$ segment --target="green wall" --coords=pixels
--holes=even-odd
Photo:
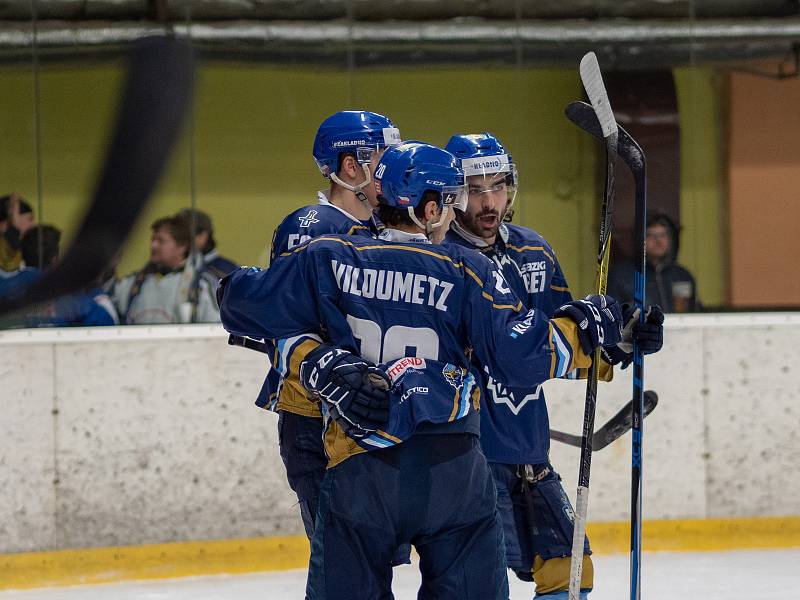
[[[719,92],[720,76],[709,69],[676,69],[674,73],[679,107],[681,135],[681,197],[680,201],[682,228],[679,260],[696,276],[699,299],[708,306],[719,306],[728,302],[728,256],[726,240],[728,217],[724,184],[725,171],[723,147],[725,136],[723,94]]]
[[[519,166],[521,185],[515,221],[539,230],[554,247],[575,293],[587,293],[593,284],[598,196],[596,170],[600,147],[561,116],[564,105],[582,94],[576,70],[432,68],[344,71],[282,68],[252,64],[212,63],[199,69],[194,118],[195,189],[197,205],[214,217],[220,251],[245,264],[263,264],[273,229],[287,212],[305,203],[315,202],[315,191],[326,186],[309,155],[315,130],[321,119],[338,110],[361,107],[391,115],[405,139],[419,139],[443,145],[451,134],[488,130],[501,137]],[[113,113],[121,73],[118,64],[49,66],[40,73],[42,198],[44,221],[63,227],[68,237],[90,194]],[[694,230],[706,231],[718,215],[707,216],[699,207],[706,206],[710,195],[719,206],[718,172],[708,168],[716,159],[717,132],[708,113],[716,109],[709,72],[679,72],[679,100],[690,103],[692,134],[682,137],[682,202],[697,215],[687,228],[682,258],[704,278],[700,290],[706,300],[708,290],[705,277],[722,263],[697,250]],[[33,76],[29,67],[4,67],[0,72],[3,89],[17,91],[0,98],[3,144],[0,168],[3,189],[19,191],[35,202],[37,193]],[[122,274],[139,267],[148,257],[149,222],[191,203],[190,138],[187,129],[155,197],[132,236],[121,263]]]

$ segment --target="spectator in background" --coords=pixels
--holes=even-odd
[[[20,247],[22,237],[34,224],[33,212],[31,206],[15,192],[4,196],[0,197],[0,277],[18,271],[22,265],[22,258]]]
[[[237,269],[240,265],[219,254],[216,247],[212,220],[208,214],[196,209],[184,208],[176,216],[183,218],[189,223],[190,228],[195,230],[195,250],[202,258],[202,264],[205,270],[218,280],[232,271]]]
[[[98,286],[93,286],[84,293],[63,297],[39,307],[37,311],[28,315],[25,320],[25,325],[29,327],[58,326],[109,326],[118,324],[117,313],[109,297],[100,290]],[[41,277],[42,273],[54,267],[59,259],[60,230],[50,225],[37,225],[27,230],[20,243],[20,250],[25,266],[21,267],[15,274],[0,281],[0,296],[16,294],[29,284]]]
[[[202,277],[197,282],[196,293],[191,293],[197,270],[189,258],[191,239],[189,223],[182,216],[172,216],[156,220],[151,226],[152,234],[150,248],[150,259],[143,269],[118,281],[114,291],[114,299],[123,324],[152,324],[206,322],[219,322],[220,318],[213,287]]]
[[[646,292],[645,305],[660,305],[665,312],[693,312],[701,309],[696,294],[696,286],[694,277],[687,269],[677,263],[679,244],[679,229],[671,219],[663,214],[655,214],[648,219],[646,233],[647,264],[646,269]],[[609,274],[607,293],[621,301],[633,299],[633,287],[634,267],[632,263],[625,263],[619,266],[612,265]]]

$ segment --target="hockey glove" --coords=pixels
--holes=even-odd
[[[576,323],[581,348],[585,354],[590,355],[599,346],[615,346],[621,340],[621,333],[622,313],[619,305],[613,297],[606,295],[589,295],[584,299],[576,300],[562,306],[555,311],[554,317],[568,317]]]
[[[622,305],[623,321],[625,325],[622,330],[622,337],[620,343],[616,346],[602,349],[605,360],[611,364],[621,364],[621,368],[626,368],[632,361],[633,344],[634,340],[638,343],[644,355],[652,354],[657,352],[663,347],[663,329],[664,313],[658,305],[648,307],[644,323],[639,323],[639,310],[626,303]]]
[[[372,363],[363,359],[358,356],[329,344],[323,344],[311,352],[300,365],[300,381],[307,390],[317,393],[327,408],[330,415],[347,435],[357,439],[365,437],[382,427],[386,426],[389,416],[389,393],[390,381],[384,372],[379,369]]]

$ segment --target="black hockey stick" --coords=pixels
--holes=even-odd
[[[592,435],[592,450],[597,451],[601,450],[620,438],[631,429],[632,423],[631,415],[633,401],[630,401],[622,408],[598,430]],[[238,346],[261,353],[269,355],[272,353],[267,344],[260,340],[231,334],[228,338],[228,345]],[[550,428],[549,433],[552,440],[580,448],[582,436],[555,430]],[[644,393],[644,417],[648,416],[656,408],[658,401],[658,396],[654,391],[649,390]]]
[[[632,443],[631,535],[630,577],[630,600],[639,600],[641,593],[641,532],[642,510],[642,459],[643,425],[644,418],[647,414],[646,395],[643,391],[644,373],[643,353],[634,342],[633,357],[633,403],[631,411]],[[646,228],[646,161],[642,149],[622,127],[619,127],[618,153],[632,173],[635,183],[635,209],[636,243],[634,255],[637,259],[634,286],[634,304],[640,311],[639,316],[640,322],[644,322],[645,318],[644,306],[646,262],[645,240]],[[581,128],[598,138],[602,138],[602,129],[592,107],[584,102],[572,102],[565,111],[568,118]]]
[[[230,334],[228,338],[228,345],[239,346],[265,354],[270,355],[271,353],[270,346],[263,341],[252,338]]]
[[[635,400],[631,400],[592,435],[592,452],[600,451],[621,437],[631,429],[633,424],[632,411]],[[552,429],[550,429],[550,439],[572,446],[581,447],[582,435],[571,434]],[[655,391],[647,390],[644,394],[644,417],[650,415],[658,404],[658,397]]]
[[[0,299],[0,315],[14,311],[84,289],[100,276],[124,243],[162,174],[177,139],[191,100],[193,84],[193,54],[189,45],[167,37],[148,37],[136,42],[131,52],[127,76],[117,116],[116,126],[94,194],[92,202],[71,246],[57,266],[16,296]]]
[[[615,164],[618,133],[616,122],[608,98],[595,53],[589,51],[580,61],[580,77],[601,126],[606,146],[606,178],[601,211],[596,280],[596,293],[605,295],[613,222]],[[587,520],[589,487],[595,415],[600,349],[594,351],[587,380],[579,472],[575,511],[575,519],[571,559],[569,600],[579,600],[584,552],[585,530]]]

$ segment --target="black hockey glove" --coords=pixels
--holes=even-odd
[[[613,365],[620,364],[624,370],[632,361],[633,341],[637,341],[644,355],[652,354],[657,352],[663,347],[663,329],[664,313],[658,305],[648,307],[644,323],[639,323],[639,310],[626,303],[622,305],[623,319],[625,325],[622,330],[622,337],[620,343],[613,347],[603,348],[603,355],[606,361]]]
[[[585,354],[590,355],[599,346],[615,346],[621,339],[622,312],[619,305],[613,297],[606,295],[589,295],[584,299],[576,300],[562,306],[555,311],[554,317],[568,317],[576,322],[581,348]]]
[[[347,435],[357,439],[365,437],[382,427],[386,426],[389,416],[389,393],[390,381],[384,372],[379,369],[372,363],[363,359],[358,356],[329,344],[323,344],[310,353],[300,365],[300,381],[307,390],[317,393],[328,409],[330,415]]]

